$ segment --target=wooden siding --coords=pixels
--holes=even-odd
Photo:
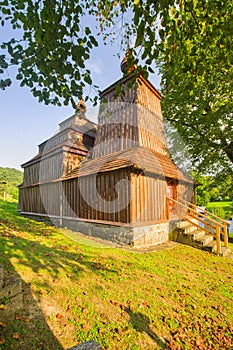
[[[129,206],[130,200],[130,173],[128,169],[122,169],[124,170],[107,173],[88,176],[64,181],[63,186],[64,199],[63,202],[63,216],[72,217],[77,217],[88,220],[109,221],[126,223],[130,223],[130,210]],[[119,185],[122,180],[124,180],[121,185],[119,190]],[[117,191],[121,191],[119,196]]]
[[[33,184],[36,184],[40,182],[46,181],[50,181],[61,178],[63,170],[63,159],[64,157],[62,152],[60,152],[50,156],[40,159],[35,163],[28,166],[24,168],[24,178],[23,185],[26,186]]]
[[[161,110],[160,101],[161,95],[146,82],[139,78],[140,83],[136,90],[133,86],[126,90],[126,85],[122,85],[124,89],[125,94],[124,98],[115,96],[115,88],[111,89],[104,94],[107,102],[102,105],[98,118],[98,127],[93,154],[93,158],[101,157],[108,154],[132,148],[136,145],[146,147],[153,151],[169,157],[164,131],[163,119]]]
[[[192,202],[193,196],[193,184],[191,183],[188,185],[187,183],[179,182],[177,186],[177,200],[179,201],[180,199],[183,200],[190,202]]]
[[[138,136],[139,144],[150,149],[151,151],[160,153],[162,155],[170,157],[167,147],[164,131],[163,118],[162,116],[143,107],[138,105],[137,109],[138,119]]]
[[[66,130],[67,131],[60,132],[52,137],[48,140],[39,145],[39,153],[43,152],[47,152],[48,150],[52,149],[61,144],[67,141],[68,139],[68,131]]]
[[[94,139],[97,126],[96,124],[87,119],[83,113],[78,113],[65,120],[59,124],[60,128],[60,132],[61,132],[69,128],[77,131],[81,134],[83,134],[88,135]]]
[[[93,158],[99,157],[119,151],[131,148],[136,144],[138,144],[139,138],[138,140],[137,119],[137,107],[135,103],[124,103],[123,101],[118,103],[111,101],[114,95],[113,93],[107,105],[104,105],[99,114],[98,119],[99,126],[97,132],[93,154]]]
[[[88,120],[84,117],[77,115],[75,115],[60,124],[60,131],[49,139],[39,145],[39,153],[46,152],[57,147],[58,146],[66,143],[68,140],[73,142],[78,141],[86,146],[85,141],[87,142],[87,145],[93,146],[95,135],[97,125]]]
[[[155,114],[156,114],[161,117],[162,116],[161,103],[160,105],[161,95],[157,92],[156,94],[155,91],[151,86],[151,85],[147,83],[144,79],[139,79],[139,85],[137,89],[137,103],[144,107],[146,109]]]
[[[156,176],[146,176],[143,174],[130,173],[130,169],[122,169],[122,170],[105,173],[97,174],[97,176],[89,176],[67,180],[62,182],[52,183],[20,189],[21,195],[21,209],[22,211],[61,216],[79,218],[88,220],[114,222],[129,224],[134,223],[138,224],[142,223],[149,224],[167,221],[166,198],[166,181]]]
[[[133,147],[137,143],[138,145],[137,116],[137,107],[136,103],[137,95],[137,91],[133,86],[127,90],[126,85],[122,85],[124,89],[125,96],[116,96],[116,85],[103,96],[106,98],[107,102],[101,105],[98,117],[98,126],[93,153],[93,158],[99,157],[119,151],[121,151]]]
[[[43,214],[60,215],[60,182],[56,183],[53,183],[23,188],[20,189],[20,197],[21,195],[20,204],[20,210],[24,212],[36,213]]]
[[[60,150],[59,152],[48,155],[38,159],[36,162],[24,168],[24,177],[23,186],[26,186],[61,179],[62,176],[68,176],[75,168],[79,167],[80,163],[85,157],[85,155],[81,155],[80,152],[69,152]]]
[[[146,176],[143,174],[139,174],[131,173],[131,181],[132,191],[130,207],[131,209],[131,222],[136,223],[152,223],[165,222],[168,220],[166,206],[166,180],[155,176]]]

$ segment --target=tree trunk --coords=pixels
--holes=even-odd
[[[225,152],[229,158],[232,163],[233,163],[233,141],[225,148]]]

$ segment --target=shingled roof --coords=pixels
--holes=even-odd
[[[63,179],[73,178],[78,177],[87,176],[93,174],[102,173],[112,171],[123,168],[131,167],[145,172],[146,173],[150,173],[174,179],[188,183],[193,183],[193,180],[173,163],[170,157],[152,151],[144,147],[139,146],[126,150],[117,152],[98,158],[90,160],[86,160],[82,162],[80,167],[75,169]]]

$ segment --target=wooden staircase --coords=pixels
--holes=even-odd
[[[200,211],[200,208],[195,205],[184,200],[175,200],[167,197],[168,205],[173,201],[173,210],[172,217],[179,221],[172,233],[172,239],[180,243],[184,244],[213,253],[218,255],[225,256],[231,253],[228,243],[227,223],[228,222],[205,210]]]

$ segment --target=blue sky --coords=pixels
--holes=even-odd
[[[37,154],[37,145],[46,140],[56,132],[59,123],[73,114],[73,110],[72,106],[64,107],[47,106],[37,102],[37,98],[33,97],[29,89],[25,87],[19,87],[19,83],[13,79],[12,86],[3,91],[0,89],[0,167],[12,167],[17,169],[21,169],[20,165],[27,161]],[[91,58],[88,64],[88,68],[92,71],[93,83],[99,86],[102,90],[120,78],[122,74],[120,70],[120,61],[116,55],[119,48],[116,46],[102,45],[93,50]],[[159,89],[159,77],[155,74],[150,76],[150,81]],[[97,108],[93,109],[90,105],[88,114],[97,114]],[[14,76],[9,71],[10,77]],[[124,54],[123,52],[120,57],[123,58]]]

